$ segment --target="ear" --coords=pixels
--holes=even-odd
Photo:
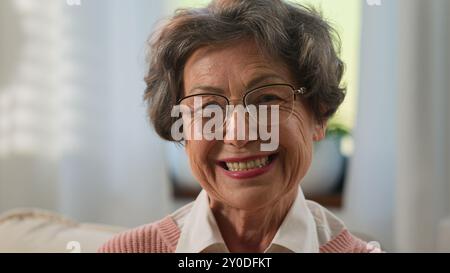
[[[313,139],[313,140],[317,142],[323,140],[325,137],[327,127],[327,123],[326,122],[322,122],[318,123],[316,122],[314,126]]]

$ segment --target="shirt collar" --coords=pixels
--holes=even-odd
[[[300,187],[297,197],[294,202],[276,234],[271,244],[265,252],[278,252],[311,253],[319,253],[319,245],[316,224],[313,216],[307,205],[305,198]]]
[[[180,237],[177,245],[176,252],[181,253],[218,252],[229,252],[222,237],[214,216],[209,206],[209,200],[206,191],[202,191],[194,202],[190,211],[187,215],[181,231]],[[300,188],[297,197],[276,234],[272,242],[265,252],[281,252],[310,253],[319,252],[319,245],[315,222],[313,217],[306,203],[305,196]]]
[[[207,249],[217,249],[221,247],[226,247],[214,216],[209,206],[209,201],[208,196],[205,190],[202,191],[194,202],[192,207],[183,225],[175,253],[199,253]]]

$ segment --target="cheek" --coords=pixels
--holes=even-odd
[[[208,141],[187,141],[186,144],[185,149],[189,159],[190,166],[194,176],[199,182],[202,186],[206,184],[210,184],[215,179],[214,172],[215,164],[213,160],[209,159],[213,145],[213,143]]]
[[[293,181],[298,181],[306,175],[312,161],[313,143],[313,137],[314,133],[308,113],[300,111],[295,111],[290,118],[280,130],[280,144],[284,147],[286,156],[285,157],[285,173],[291,173]]]

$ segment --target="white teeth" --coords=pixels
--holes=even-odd
[[[238,162],[226,163],[227,166],[230,171],[243,171],[252,169],[261,168],[265,166],[269,163],[269,159],[268,156],[266,157],[254,160],[243,162]]]
[[[250,169],[255,167],[255,165],[254,161],[251,161],[247,162],[247,167],[250,168]]]

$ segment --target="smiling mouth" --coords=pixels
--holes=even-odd
[[[245,159],[236,159],[224,161],[219,161],[218,165],[227,171],[232,172],[241,172],[250,171],[254,170],[261,169],[271,164],[276,158],[277,154],[273,154],[271,155],[263,156],[254,158],[256,157]]]

